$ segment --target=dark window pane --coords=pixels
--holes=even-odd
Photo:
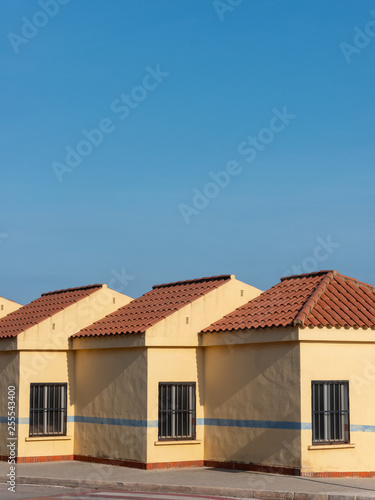
[[[195,398],[189,396],[195,392],[195,383],[183,383],[179,384],[167,383],[163,384],[159,383],[159,438],[164,439],[195,439],[195,428],[192,424],[193,420],[195,421]]]
[[[349,431],[349,407],[348,382],[339,382],[334,381],[330,382],[312,382],[312,431],[313,443],[349,442],[350,438]]]
[[[54,435],[58,434],[62,435],[66,435],[66,425],[67,401],[66,384],[31,384],[30,391],[30,428],[29,430],[30,436],[37,435]]]

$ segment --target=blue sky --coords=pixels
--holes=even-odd
[[[0,296],[25,303],[50,290],[103,282],[135,298],[159,283],[227,273],[264,290],[277,283],[282,275],[330,268],[375,285],[374,247],[375,113],[375,7],[372,1],[243,0],[55,0],[3,0],[0,4],[1,70]]]

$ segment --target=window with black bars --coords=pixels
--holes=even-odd
[[[30,412],[29,435],[34,436],[66,435],[67,399],[67,384],[40,384],[32,383],[30,386]]]
[[[159,420],[158,424],[160,440],[184,440],[195,439],[196,435],[196,383],[159,383]]]
[[[336,443],[350,443],[349,403],[349,385],[348,381],[312,381],[312,440],[313,444]]]

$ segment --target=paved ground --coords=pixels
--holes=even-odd
[[[57,486],[18,485],[16,493],[9,492],[4,484],[0,484],[0,499],[3,500],[92,500],[235,500],[237,499],[222,497],[211,497],[184,495],[179,495],[156,493],[149,493],[122,491],[100,490],[83,490],[76,488],[69,488]]]
[[[210,497],[198,496],[163,494],[141,493],[121,491],[116,492],[112,491],[93,491],[91,492],[67,495],[64,494],[52,497],[43,497],[35,499],[27,499],[30,500],[74,500],[236,500],[232,498],[218,497]]]
[[[16,469],[16,481],[18,485],[25,483],[37,485],[46,484],[77,487],[89,489],[120,490],[198,495],[221,496],[244,498],[276,498],[279,493],[281,498],[328,500],[334,500],[337,494],[341,498],[355,498],[363,500],[367,498],[375,499],[375,478],[336,478],[330,479],[306,478],[208,468],[195,468],[143,471],[129,468],[72,461],[30,464],[17,464]],[[0,482],[5,483],[7,479],[6,475],[9,471],[9,465],[5,462],[0,462]]]

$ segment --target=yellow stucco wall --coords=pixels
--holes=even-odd
[[[311,424],[311,380],[349,380],[349,388],[350,422],[351,429],[350,440],[354,447],[337,447],[328,444],[321,449],[312,446],[312,429],[302,430],[302,468],[303,472],[337,471],[341,472],[350,471],[375,471],[375,463],[375,343],[361,342],[356,343],[353,341],[364,333],[360,330],[344,330],[343,334],[351,336],[352,342],[324,342],[323,339],[333,333],[337,336],[340,332],[332,330],[325,332],[321,329],[314,332],[306,329],[303,336],[320,337],[320,341],[308,342],[301,342],[301,421]],[[375,332],[367,331],[366,336],[372,335],[375,342]]]
[[[76,351],[76,405],[75,442],[75,454],[80,455],[146,462],[147,378],[147,354],[145,348],[125,348],[123,349],[110,349],[82,350]]]
[[[36,353],[25,351],[19,353],[20,365],[19,388],[19,402],[18,402],[20,422],[18,426],[18,457],[73,455],[74,435],[74,424],[68,420],[74,415],[75,387],[74,378],[74,352],[52,351],[45,351],[41,353]],[[67,383],[67,437],[61,437],[51,436],[49,437],[29,437],[30,386],[31,383]]]
[[[0,399],[0,415],[4,421],[0,423],[0,455],[9,456],[9,450],[7,447],[8,442],[6,438],[10,437],[8,433],[7,419],[8,415],[8,386],[14,386],[16,394],[15,401],[16,405],[15,414],[18,419],[19,397],[19,354],[16,352],[2,352],[0,358],[0,378],[1,382]],[[18,427],[16,425],[16,433]]]
[[[148,348],[148,376],[147,380],[148,388],[147,400],[148,404],[148,418],[149,426],[147,430],[147,463],[153,463],[183,461],[192,461],[203,460],[204,430],[203,425],[196,425],[196,441],[190,441],[158,442],[158,398],[159,382],[196,382],[196,417],[199,422],[204,416],[204,391],[204,369],[203,348],[187,348]]]
[[[22,305],[10,300],[0,297],[0,318],[1,318],[14,311],[19,309]]]
[[[300,417],[299,392],[299,345],[295,342],[264,343],[205,347],[204,375],[205,381],[204,401],[205,407],[205,460],[230,461],[275,466],[299,467],[300,461],[300,432],[298,428]]]

